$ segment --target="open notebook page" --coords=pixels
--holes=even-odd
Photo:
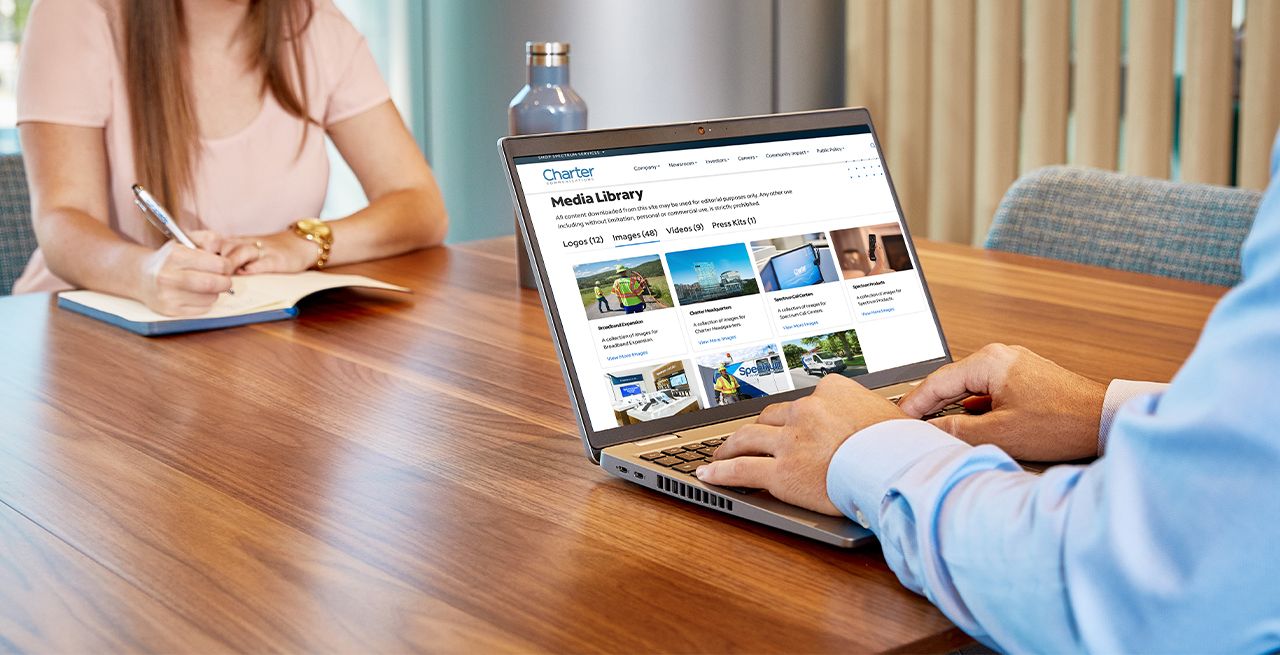
[[[379,281],[365,276],[332,274],[314,271],[292,274],[266,274],[237,276],[233,278],[234,295],[222,294],[209,311],[202,315],[177,317],[158,314],[137,301],[97,292],[83,290],[62,292],[59,296],[94,309],[116,315],[127,321],[147,323],[181,320],[195,320],[231,317],[291,307],[304,297],[322,290],[346,287],[375,288],[409,293],[408,288]]]

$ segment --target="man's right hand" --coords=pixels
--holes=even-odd
[[[232,288],[231,264],[226,258],[206,250],[202,239],[196,239],[203,249],[195,250],[171,241],[144,258],[142,264],[140,299],[151,309],[161,314],[173,316],[193,316],[207,312],[221,294]]]
[[[1023,347],[991,343],[970,356],[938,369],[899,402],[901,409],[910,417],[922,417],[971,395],[990,395],[991,411],[980,415],[956,414],[932,419],[932,424],[971,444],[993,443],[1015,458],[1036,461],[1067,461],[1097,455],[1099,425],[1106,387],[1063,368]]]

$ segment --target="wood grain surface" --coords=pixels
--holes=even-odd
[[[94,651],[779,652],[944,651],[968,639],[929,603],[900,586],[875,546],[845,552],[682,503],[605,476],[584,458],[538,297],[514,286],[513,240],[500,238],[342,268],[415,288],[412,297],[348,290],[305,301],[298,320],[150,340],[57,308],[45,294],[0,299],[0,613],[0,650],[47,652]],[[996,340],[1025,345],[1093,378],[1169,379],[1189,350],[1221,289],[954,246],[921,244],[923,266],[956,356]]]

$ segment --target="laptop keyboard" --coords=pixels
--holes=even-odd
[[[693,475],[699,466],[709,463],[715,451],[728,437],[726,436],[645,453],[640,455],[641,459],[670,469],[684,474]],[[958,403],[953,403],[932,414],[928,415],[925,419],[962,412],[964,407]]]
[[[955,414],[964,412],[963,406],[959,403],[952,403],[933,413],[922,417],[922,420],[927,420],[947,415]]]
[[[642,459],[678,472],[692,475],[697,467],[709,462],[716,448],[724,442],[725,438],[715,438],[704,441],[691,443],[683,446],[677,446],[647,453],[640,455]]]

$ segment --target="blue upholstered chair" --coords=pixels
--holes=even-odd
[[[0,295],[9,295],[15,280],[20,276],[37,244],[32,225],[31,209],[24,167],[21,155],[0,155]]]
[[[1256,213],[1262,195],[1256,191],[1157,180],[1086,168],[1057,166],[1035,170],[1015,182],[1001,201],[986,240],[986,248],[1219,285],[1233,285],[1240,280],[1239,251]]]

